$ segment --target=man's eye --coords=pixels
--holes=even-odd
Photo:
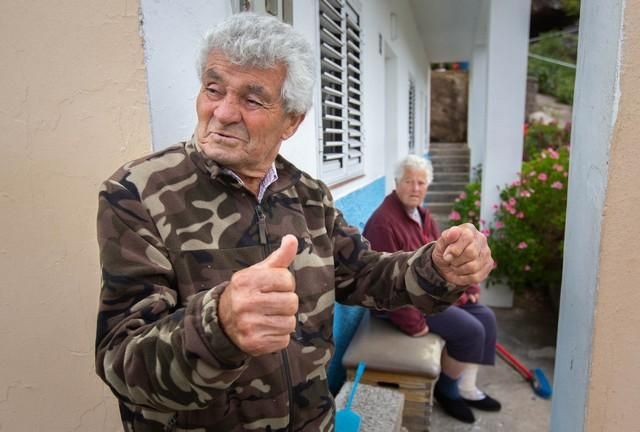
[[[208,93],[212,95],[221,95],[221,91],[219,89],[212,87],[206,87],[207,94]]]
[[[256,107],[261,107],[264,105],[259,101],[255,99],[249,98],[247,99],[247,103],[249,106]]]

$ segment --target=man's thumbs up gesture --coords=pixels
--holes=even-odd
[[[432,254],[432,260],[441,276],[449,282],[459,286],[466,286],[483,281],[492,270],[494,262],[485,236],[476,229],[472,224],[468,223],[452,227],[444,231],[438,239]]]
[[[220,321],[227,335],[241,350],[252,356],[257,356],[278,351],[287,347],[290,340],[290,334],[295,330],[298,305],[298,297],[295,293],[295,280],[288,267],[295,258],[298,244],[297,239],[292,235],[286,235],[282,240],[280,247],[264,260],[252,266],[235,273],[221,296],[218,311]]]

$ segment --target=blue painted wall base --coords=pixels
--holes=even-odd
[[[327,371],[330,390],[334,395],[338,393],[346,378],[346,372],[341,363],[344,354],[366,310],[360,307],[346,306],[336,303],[334,310],[334,320],[333,327],[335,350]],[[343,213],[348,223],[357,227],[362,231],[368,219],[373,212],[383,201],[385,194],[385,178],[381,177],[363,188],[336,201],[336,205]]]

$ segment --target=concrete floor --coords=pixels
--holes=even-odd
[[[494,432],[498,431],[519,432],[535,432],[548,431],[551,409],[551,401],[538,397],[527,382],[501,359],[497,358],[495,367],[481,367],[478,378],[479,388],[502,402],[502,410],[497,413],[489,413],[473,410],[477,421],[473,424],[465,424],[446,415],[436,403],[433,409],[430,432],[446,431],[455,432]],[[498,323],[498,341],[522,363],[529,369],[541,368],[552,384],[553,378],[556,332],[556,320],[551,311],[539,306],[524,308],[517,306],[510,309],[494,309]]]

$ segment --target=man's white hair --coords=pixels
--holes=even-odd
[[[202,80],[209,55],[215,51],[222,52],[233,64],[262,68],[270,68],[282,63],[286,69],[286,76],[282,87],[281,94],[285,111],[289,113],[303,114],[309,110],[313,101],[313,93],[315,61],[311,47],[301,34],[294,30],[292,26],[273,17],[245,12],[232,15],[210,30],[204,39],[199,58],[199,73]]]
[[[398,163],[395,173],[395,180],[399,181],[405,173],[406,170],[409,169],[420,170],[426,173],[427,183],[429,186],[433,180],[433,167],[431,161],[422,157],[415,155],[411,154],[406,157]]]

